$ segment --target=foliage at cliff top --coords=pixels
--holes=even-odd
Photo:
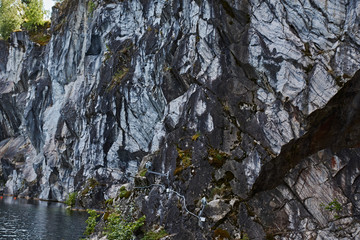
[[[44,16],[46,12],[43,8],[43,0],[0,0],[0,35],[2,39],[8,39],[10,35],[13,31],[19,30],[22,25],[26,30],[32,32],[37,31],[38,27],[43,26],[44,24]]]
[[[7,39],[14,30],[19,29],[21,24],[23,21],[21,14],[22,10],[22,3],[16,0],[1,0],[0,3],[0,34],[3,39]]]
[[[32,1],[27,0],[28,3],[24,5],[24,22],[23,24],[24,28],[30,31],[37,31],[37,28],[44,25],[44,16],[46,12],[45,11],[43,7],[43,0],[30,0]]]

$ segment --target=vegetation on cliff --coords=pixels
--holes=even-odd
[[[46,12],[43,6],[43,0],[0,0],[0,35],[2,39],[8,39],[11,33],[22,28],[31,32],[36,32],[39,28],[43,27],[46,22],[44,19]]]

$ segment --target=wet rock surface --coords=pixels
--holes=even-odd
[[[45,47],[32,43],[25,32],[13,33],[9,42],[0,41],[0,182],[5,193],[62,201],[72,192],[78,192],[77,206],[87,208],[104,208],[106,200],[113,199],[124,208],[130,204],[137,206],[139,216],[146,214],[148,226],[162,225],[173,239],[322,239],[359,239],[360,184],[358,120],[359,90],[359,4],[355,1],[318,1],[314,0],[294,1],[195,1],[190,0],[130,1],[92,1],[95,7],[90,12],[89,1],[65,1],[53,9],[50,41]],[[129,193],[124,197],[120,189],[126,182]],[[205,196],[207,206],[201,202]]]

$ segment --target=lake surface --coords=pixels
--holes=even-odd
[[[67,211],[64,204],[40,201],[22,199],[10,197],[0,197],[0,239],[37,240],[62,240],[60,239],[69,240],[82,238],[86,225],[85,221],[88,216],[86,212]]]

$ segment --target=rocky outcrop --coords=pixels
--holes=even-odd
[[[107,1],[65,0],[53,9],[50,42],[44,47],[32,42],[25,32],[13,33],[9,42],[0,42],[0,131],[1,181],[6,193],[63,201],[70,192],[79,192],[78,204],[84,207],[103,207],[105,200],[118,197],[121,184],[127,183],[131,194],[130,199],[117,201],[125,206],[132,200],[147,217],[146,226],[161,224],[176,239],[242,238],[259,239],[355,239],[360,238],[358,177],[359,173],[357,132],[359,63],[359,4],[355,1],[319,1],[315,0],[293,1],[168,0],[152,1]],[[148,169],[144,177],[139,175],[139,167]],[[205,197],[208,203],[204,208],[201,200]]]

